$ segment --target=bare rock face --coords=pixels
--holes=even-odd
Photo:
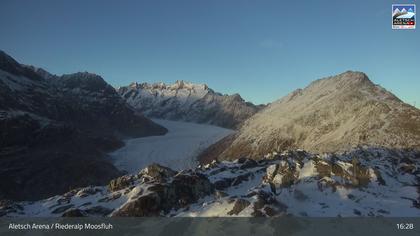
[[[278,188],[282,187],[286,187],[290,186],[294,184],[298,178],[298,174],[295,162],[288,162],[284,160],[282,160],[277,164],[268,166],[267,169],[267,175],[265,176],[265,180],[270,183],[274,185],[274,187]]]
[[[22,210],[22,206],[17,203],[10,200],[0,200],[0,217],[4,216],[8,214],[18,212],[16,211]]]
[[[118,92],[127,102],[138,111],[149,117],[159,118],[171,120],[179,120],[200,123],[206,123],[228,128],[238,128],[242,122],[260,110],[264,106],[256,106],[251,103],[244,101],[239,94],[229,95],[223,95],[212,90],[205,84],[195,84],[183,81],[178,81],[174,84],[168,85],[161,83],[152,84],[142,83],[143,84],[133,83],[128,86],[119,88]]]
[[[315,81],[305,88],[297,90],[270,105],[247,120],[236,134],[221,141],[229,144],[216,143],[208,149],[214,152],[213,158],[228,159],[235,159],[245,155],[258,159],[271,152],[294,149],[302,149],[317,153],[333,152],[349,150],[358,146],[378,147],[400,149],[413,148],[420,149],[420,110],[414,107],[404,103],[395,96],[383,88],[371,82],[364,73],[348,71],[339,75],[322,79]],[[209,160],[211,155],[207,152],[204,159]]]
[[[158,164],[151,164],[138,173],[144,178],[147,178],[161,182],[163,182],[170,178],[171,177],[173,177],[177,172],[169,168],[162,166]]]
[[[71,209],[67,211],[62,214],[62,217],[84,217],[86,216],[86,212],[83,211],[78,209]]]
[[[116,191],[123,189],[133,184],[134,180],[133,176],[123,176],[119,177],[110,181],[110,182],[108,185],[108,189],[113,192]]]
[[[243,210],[250,205],[250,202],[244,199],[239,199],[237,200],[236,200],[232,209],[232,210],[227,213],[229,215],[237,215]]]
[[[161,205],[161,200],[157,194],[153,193],[151,194],[139,197],[138,199],[124,205],[121,209],[114,213],[113,214],[112,216],[121,217],[134,217],[155,216],[159,216],[162,210]]]
[[[197,200],[214,192],[214,188],[212,184],[205,175],[196,173],[188,174],[184,174],[180,173],[172,178],[172,180],[166,183],[156,182],[147,189],[150,193],[142,196],[132,201],[127,203],[120,209],[114,212],[112,216],[138,217],[147,216],[158,216],[167,214],[169,210],[182,208],[196,202]]]
[[[205,175],[197,173],[189,174],[182,174],[175,176],[170,186],[171,186],[169,193],[170,193],[168,197],[171,198],[171,194],[175,195],[175,200],[168,199],[169,202],[177,202],[178,207],[184,207],[189,204],[196,201],[201,198],[214,192],[214,188],[212,184]]]

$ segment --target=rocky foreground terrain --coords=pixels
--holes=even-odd
[[[195,84],[184,81],[176,81],[174,84],[168,85],[161,83],[150,84],[146,83],[133,83],[128,86],[119,88],[118,92],[127,102],[138,111],[149,117],[171,120],[178,120],[190,122],[211,124],[227,128],[238,128],[244,120],[250,117],[264,107],[263,105],[257,106],[249,102],[245,102],[239,94],[229,95],[223,95],[214,91],[204,84]]]
[[[105,160],[105,153],[123,146],[122,138],[166,134],[166,129],[156,124],[133,110],[118,94],[113,87],[106,83],[100,76],[89,73],[78,73],[60,76],[52,75],[44,70],[21,64],[5,53],[0,50],[0,199],[29,200],[35,200],[63,193],[73,188],[95,184],[103,184],[122,174],[109,161]]]
[[[1,201],[0,206],[0,215],[13,217],[20,216],[191,216],[318,216],[344,217],[365,216],[409,216],[420,217],[420,153],[415,151],[400,151],[370,148],[372,149],[358,149],[343,153],[318,155],[299,150],[268,154],[258,161],[244,158],[233,161],[214,162],[197,168],[178,172],[159,165],[152,165],[133,175],[127,175],[114,179],[106,186],[97,186],[78,188],[61,195],[35,202],[21,202]]]
[[[276,101],[244,122],[239,131],[212,146],[202,155],[201,159],[207,161],[217,158],[222,159],[234,159],[245,156],[257,159],[272,151],[303,149],[315,153],[346,151],[359,146],[370,147],[382,147],[394,149],[400,149],[411,148],[420,149],[420,110],[403,102],[394,95],[380,86],[373,83],[364,73],[349,71],[338,75],[317,80],[303,89],[299,89]]]

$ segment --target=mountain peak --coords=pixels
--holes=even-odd
[[[13,63],[15,64],[19,64],[19,63],[15,61],[12,57],[2,50],[0,50],[0,63],[7,62]]]
[[[317,80],[302,90],[297,90],[271,104],[266,108],[246,121],[221,156],[223,158],[234,158],[246,155],[259,158],[271,151],[277,151],[298,148],[314,152],[326,152],[347,151],[360,145],[375,146],[400,149],[409,148],[420,148],[420,111],[415,108],[404,103],[391,93],[370,81],[365,73],[352,71],[348,71],[337,75]]]
[[[89,79],[102,79],[103,81],[102,77],[94,73],[90,73],[90,72],[85,71],[83,72],[78,72],[69,74],[65,74],[60,77],[65,78],[72,78]]]
[[[368,77],[364,72],[354,71],[349,70],[347,71],[342,73],[334,76],[331,76],[323,78],[316,80],[310,84],[310,86],[314,84],[320,83],[327,84],[325,83],[340,85],[346,85],[344,84],[353,85],[374,85]]]
[[[148,83],[146,82],[142,83],[134,82],[130,83],[128,87],[132,89],[136,89],[157,90],[179,90],[183,89],[187,90],[206,91],[206,92],[210,91],[209,87],[205,84],[198,84],[182,80],[178,80],[174,82],[176,83],[170,84],[166,84],[162,82],[152,83]]]
[[[348,70],[348,71],[342,73],[337,76],[347,79],[355,79],[361,81],[370,81],[368,77],[364,72]]]
[[[197,84],[190,82],[182,80],[178,80],[173,84],[168,86],[171,87],[173,89],[185,89],[192,90],[190,89],[201,90],[208,90],[208,86],[205,84]]]
[[[239,102],[245,102],[245,100],[239,95],[241,94],[236,93],[229,96],[233,99],[232,100]]]
[[[8,72],[14,74],[20,74],[19,71],[19,65],[21,65],[17,62],[10,56],[6,53],[4,51],[0,50],[0,69]]]
[[[368,77],[364,72],[358,71],[357,71],[348,70],[338,75],[339,76],[358,77],[359,78],[368,79]]]
[[[312,99],[317,96],[324,94],[325,95],[333,93],[344,94],[354,94],[359,91],[367,91],[377,93],[383,92],[389,95],[390,93],[376,85],[371,81],[365,73],[357,71],[350,71],[350,70],[340,74],[319,79],[314,81],[307,86],[303,89],[298,89],[277,101],[290,101],[294,99],[298,98],[303,95]]]
[[[4,51],[0,50],[0,70],[3,70],[9,73],[20,76],[21,75],[33,80],[39,81],[42,80],[42,76],[37,73],[31,69],[26,67],[26,66],[19,63],[12,57],[6,53]]]
[[[66,87],[71,89],[76,88],[81,88],[86,89],[90,91],[97,91],[110,88],[111,86],[106,83],[104,79],[100,76],[96,74],[87,72],[76,72],[78,73],[66,74],[59,77],[59,82],[60,82]]]
[[[132,82],[127,86],[132,89],[137,89],[139,86],[140,85],[136,82]]]
[[[212,90],[205,84],[198,84],[189,82],[182,80],[177,80],[174,84],[157,83],[151,84],[134,82],[127,86],[118,88],[119,94],[133,107],[147,116],[161,119],[191,121],[194,122],[212,124],[224,127],[231,128],[238,127],[241,122],[257,112],[260,108],[251,103],[245,102],[239,94],[227,95],[223,95]]]
[[[36,67],[32,65],[22,65],[22,66],[27,68],[31,70],[40,76],[45,79],[54,79],[58,77],[59,76],[50,73],[44,69],[39,67]]]
[[[298,93],[310,93],[314,94],[321,93],[329,93],[333,92],[344,93],[354,93],[357,91],[381,92],[379,90],[380,87],[374,84],[368,77],[365,73],[357,71],[346,71],[346,72],[333,76],[323,78],[316,80],[311,83],[305,88]],[[383,89],[380,90],[389,93]]]

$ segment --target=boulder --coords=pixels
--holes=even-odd
[[[162,213],[166,213],[173,209],[177,209],[185,207],[201,198],[214,192],[214,187],[205,175],[197,173],[193,173],[191,174],[179,174],[173,177],[172,181],[168,183],[157,183],[151,186],[147,190],[152,193],[145,195],[143,195],[136,199],[126,204],[111,216],[158,216]]]
[[[240,169],[245,169],[252,168],[258,166],[258,164],[255,160],[251,159],[247,159],[240,167]]]
[[[169,195],[168,197],[174,197],[177,199],[177,203],[174,203],[179,207],[183,207],[187,205],[197,201],[198,199],[210,194],[214,192],[214,188],[210,181],[205,177],[207,176],[197,173],[190,175],[179,175],[175,176],[170,186],[168,191]],[[172,199],[168,199],[169,201]]]
[[[23,207],[17,203],[14,202],[10,200],[0,200],[0,217],[1,217],[10,213],[15,213],[23,210]]]
[[[84,210],[76,209],[72,209],[68,210],[62,214],[62,217],[84,217],[86,216],[86,212],[82,211]]]
[[[139,174],[139,175],[143,177],[150,178],[153,180],[156,180],[160,182],[168,180],[168,178],[173,177],[177,172],[169,168],[162,166],[158,164],[151,164],[142,170]]]
[[[279,164],[274,164],[267,167],[265,176],[263,178],[263,182],[270,184],[270,188],[271,187],[273,192],[275,192],[275,188],[279,188],[288,187],[292,185],[297,181],[299,173],[296,171],[297,165],[295,162],[287,160],[281,160],[277,163]]]
[[[109,196],[99,199],[98,202],[106,202],[113,201],[121,197],[123,195],[120,193],[117,193],[113,194]]]
[[[240,199],[236,200],[233,207],[231,211],[227,212],[228,215],[236,215],[240,213],[243,210],[250,205],[250,202],[244,199]]]
[[[116,191],[126,188],[133,184],[134,180],[133,176],[129,175],[125,175],[127,176],[122,176],[112,180],[110,182],[108,185],[109,190],[113,192]]]
[[[133,201],[129,202],[119,209],[119,210],[112,214],[112,216],[123,217],[136,217],[155,216],[159,216],[161,211],[162,211],[161,204],[161,200],[157,193],[153,193],[146,195],[142,196],[137,199]]]
[[[247,173],[230,178],[223,178],[214,182],[214,185],[215,189],[220,190],[226,189],[227,188],[231,186],[235,186],[240,184],[245,181],[247,181],[251,178],[254,178],[254,174],[250,172],[248,173]]]
[[[254,210],[251,214],[252,217],[264,217],[265,215],[259,210],[254,209]]]
[[[263,209],[267,216],[271,217],[277,215],[278,213],[276,210],[268,206],[267,206]]]
[[[275,164],[268,166],[266,170],[266,178],[269,180],[273,178],[277,172],[278,166],[279,168],[278,164]]]
[[[76,194],[77,197],[83,198],[88,196],[91,195],[95,194],[101,191],[99,188],[96,188],[91,186],[89,187],[83,188],[79,190]]]
[[[220,190],[224,190],[226,188],[230,187],[234,179],[232,178],[222,178],[224,179],[217,180],[214,184],[215,189]]]
[[[62,213],[71,208],[75,205],[72,204],[68,204],[70,205],[65,205],[57,208],[52,211],[51,213],[54,214]]]
[[[85,210],[86,213],[90,215],[99,216],[106,216],[110,214],[113,210],[113,209],[108,208],[101,206],[96,206]]]
[[[260,191],[256,192],[255,193],[257,200],[253,203],[254,210],[258,210],[262,209],[265,205],[273,204],[277,204],[278,203],[275,197],[271,193],[263,191],[264,190],[258,190]]]
[[[231,184],[231,186],[235,186],[240,184],[245,181],[248,181],[250,177],[251,178],[254,178],[254,174],[250,172],[242,175],[240,175],[234,178]]]

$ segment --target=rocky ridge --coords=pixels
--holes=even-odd
[[[178,120],[190,122],[203,123],[211,124],[227,128],[238,128],[242,122],[260,110],[264,106],[257,106],[251,103],[244,101],[239,94],[229,95],[223,95],[214,91],[204,84],[195,84],[184,81],[176,81],[174,84],[168,85],[161,83],[150,84],[146,83],[133,83],[128,86],[119,88],[118,92],[128,103],[138,111],[149,117],[172,120]]]
[[[35,202],[1,202],[0,207],[0,214],[4,216],[182,216],[263,216],[267,217],[286,216],[304,217],[309,216],[349,217],[360,216],[377,217],[420,216],[420,191],[419,187],[420,173],[419,152],[371,148],[373,149],[358,149],[338,154],[311,154],[301,150],[267,154],[264,158],[258,161],[251,159],[243,158],[233,161],[213,162],[193,169],[177,172],[165,167],[154,164],[133,175],[126,175],[111,181],[109,185],[74,189],[66,194]]]
[[[260,158],[266,153],[285,150],[303,149],[313,153],[333,152],[350,150],[359,146],[368,147],[378,147],[396,149],[420,149],[420,110],[410,105],[404,103],[394,95],[380,86],[373,83],[364,73],[349,71],[338,75],[325,78],[313,82],[304,89],[299,89],[273,103],[244,122],[240,130],[235,134],[212,146],[202,159],[209,160],[216,158],[223,159],[234,159],[243,156],[249,156],[255,158]]]

